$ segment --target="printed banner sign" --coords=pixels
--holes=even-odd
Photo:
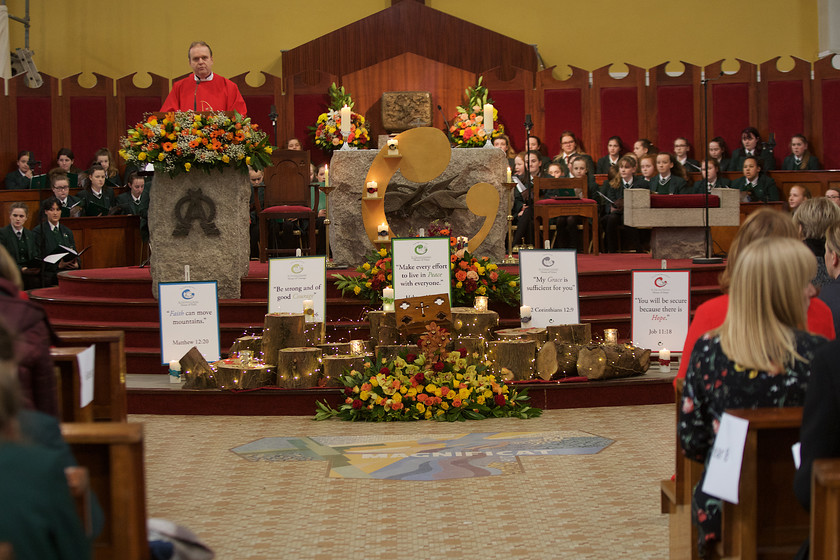
[[[541,328],[549,326],[580,323],[576,251],[572,250],[522,250],[519,254],[522,305],[531,307],[531,321],[527,326]]]
[[[690,295],[690,271],[658,270],[656,271],[633,271],[632,328],[632,341],[637,346],[657,351],[663,348],[680,352],[684,345],[689,325]]]
[[[401,238],[392,240],[393,270],[393,286],[395,294],[395,299],[401,299],[431,295],[446,294],[450,295],[450,263],[449,238],[441,237],[423,238]]]
[[[217,286],[216,281],[202,282],[159,283],[159,306],[161,341],[161,364],[167,364],[172,360],[180,360],[194,345],[209,363],[220,359],[219,324]]]
[[[269,260],[269,279],[268,312],[273,313],[285,312],[290,313],[302,313],[304,309],[303,301],[309,300],[313,301],[314,316],[314,322],[324,322],[326,314],[326,291],[325,287],[326,271],[326,257],[322,256],[275,258]]]

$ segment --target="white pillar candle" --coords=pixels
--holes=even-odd
[[[671,351],[665,348],[661,348],[659,352],[659,356],[660,372],[665,373],[670,372]]]
[[[494,114],[494,109],[492,104],[486,103],[483,108],[484,116],[484,128],[489,137],[493,130]]]
[[[550,239],[546,239],[544,242],[544,249],[549,250],[551,249],[551,241]]]
[[[474,307],[476,311],[487,311],[488,307],[488,296],[476,296],[475,300]]]
[[[181,366],[179,360],[171,360],[169,364],[169,375],[171,383],[180,383],[181,379]]]
[[[506,176],[506,182],[508,183],[512,182],[512,171],[510,167],[510,166],[507,167]]]
[[[302,252],[300,248],[297,248],[296,251],[295,255],[296,257],[300,257],[302,256]]]
[[[395,311],[394,304],[394,288],[387,287],[383,289],[382,297],[383,303],[382,310],[386,312],[391,312]]]
[[[306,299],[308,300],[303,300],[303,312],[305,316],[305,322],[315,322],[314,309],[314,304],[313,300]]]
[[[418,237],[425,237],[425,232],[424,228],[420,228],[418,232]]]
[[[351,109],[345,105],[340,112],[340,116],[341,122],[340,129],[343,135],[349,135],[351,127]]]
[[[377,227],[378,238],[380,241],[384,241],[388,240],[388,227],[387,223],[382,223]]]
[[[324,178],[325,186],[329,187],[329,170],[328,165],[325,164],[324,174]]]
[[[378,198],[378,183],[375,181],[371,181],[366,184],[367,198]]]
[[[532,310],[530,306],[520,306],[520,313],[521,325],[524,327],[530,323]]]

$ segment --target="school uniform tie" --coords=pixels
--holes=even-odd
[[[59,227],[55,227],[54,229],[53,227],[53,233],[54,237],[60,246],[63,242],[63,237],[62,235]]]
[[[796,159],[795,157],[795,164],[797,167],[801,165],[802,160],[800,159]]]
[[[16,234],[18,241],[21,241],[22,239],[22,231],[17,231]]]

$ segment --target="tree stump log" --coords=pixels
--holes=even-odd
[[[456,337],[482,337],[486,340],[490,340],[492,329],[498,326],[499,316],[497,312],[488,310],[486,311],[479,311],[469,307],[451,307],[452,319],[452,334]]]
[[[456,339],[453,343],[453,349],[459,350],[462,348],[466,349],[467,353],[471,356],[477,354],[480,360],[484,360],[486,356],[486,340],[482,337],[464,336]]]
[[[309,347],[317,347],[324,341],[325,329],[325,322],[314,322],[308,323],[304,322],[304,329],[305,345]]]
[[[648,369],[650,362],[650,350],[626,345],[612,345],[600,346],[591,345],[580,348],[577,365],[579,374],[591,379],[610,379],[626,377],[643,374]]]
[[[180,359],[181,371],[185,381],[184,386],[185,389],[212,389],[216,388],[216,384],[215,373],[209,364],[196,347],[193,347]]]
[[[260,336],[243,336],[235,340],[231,346],[229,352],[229,356],[233,357],[238,355],[241,350],[248,350],[252,352],[254,357],[261,357],[262,337]]]
[[[552,341],[547,341],[537,353],[536,364],[536,372],[539,377],[545,380],[556,380],[568,377],[573,377],[578,375],[577,364],[580,345],[564,344],[556,344]]]
[[[362,370],[366,361],[372,361],[373,355],[352,356],[342,355],[330,355],[323,357],[323,375],[326,387],[344,387],[344,384],[340,381],[340,377],[346,374],[351,370]]]
[[[400,334],[396,324],[396,316],[395,312],[386,312],[379,310],[369,312],[367,317],[369,323],[371,340],[374,346],[400,344]]]
[[[305,323],[303,313],[270,313],[265,316],[262,346],[263,356],[263,361],[268,364],[276,365],[278,361],[278,351],[285,348],[294,347],[301,347],[305,345],[305,336],[304,331]]]
[[[276,386],[284,388],[308,388],[317,386],[320,374],[321,358],[321,349],[312,347],[292,347],[280,349],[278,353],[277,375]]]
[[[518,328],[503,329],[495,331],[494,334],[497,340],[534,340],[537,352],[548,339],[548,331],[544,328],[528,328],[522,327]]]
[[[548,340],[552,340],[556,343],[566,344],[587,345],[591,343],[591,324],[574,324],[550,326],[547,327],[548,335]]]
[[[273,371],[271,367],[263,364],[257,365],[250,365],[244,366],[235,359],[221,361],[217,364],[216,379],[218,388],[222,390],[241,389],[252,389],[272,385],[274,381]]]
[[[531,379],[534,374],[535,344],[534,340],[506,340],[488,342],[488,359],[492,362],[491,369],[495,375],[506,379],[521,380]],[[503,368],[511,372],[502,372]]]
[[[350,354],[350,342],[328,342],[326,343],[318,344],[317,347],[321,349],[324,356],[345,355]]]
[[[421,353],[419,346],[412,344],[403,345],[397,344],[392,344],[388,345],[377,345],[375,354],[378,365],[384,357],[385,361],[390,361],[398,357],[402,353],[419,355]]]

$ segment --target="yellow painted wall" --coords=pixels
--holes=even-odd
[[[30,44],[39,70],[57,77],[95,72],[117,78],[139,70],[172,77],[187,73],[186,49],[191,39],[205,40],[213,46],[217,72],[229,76],[248,71],[281,74],[280,53],[390,6],[388,0],[169,0],[32,0]],[[479,3],[460,0],[427,0],[427,5],[527,43],[536,44],[547,66],[558,66],[557,77],[562,77],[568,64],[591,70],[613,62],[626,62],[646,68],[665,62],[682,60],[700,65],[737,57],[757,64],[781,54],[815,61],[818,51],[818,23],[817,0],[651,0],[633,3],[622,0],[563,2],[552,0],[485,0]],[[10,21],[12,48],[24,46],[22,25]],[[6,0],[11,14],[24,15],[24,0]],[[248,82],[259,83],[259,76],[251,75]],[[738,65],[728,62],[724,68],[733,69]]]

